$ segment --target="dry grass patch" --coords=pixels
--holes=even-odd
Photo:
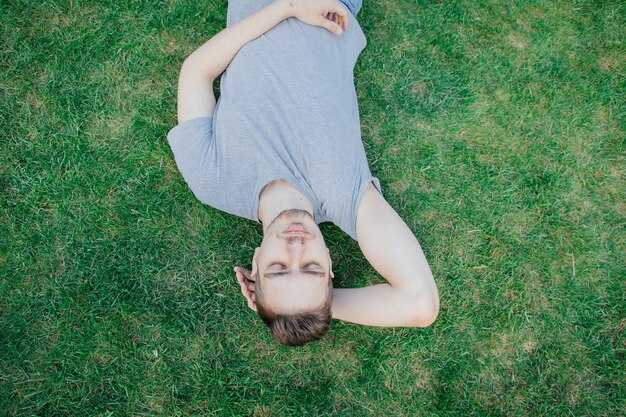
[[[418,392],[434,392],[434,384],[432,371],[425,366],[420,361],[419,355],[412,353],[398,355],[388,360],[382,365],[384,377],[384,385],[388,390],[405,395],[413,395]]]
[[[617,73],[623,73],[625,70],[626,54],[612,53],[607,53],[600,56],[598,60],[599,67],[603,70],[610,73],[616,72]]]
[[[510,32],[507,37],[508,43],[515,48],[519,50],[521,50],[526,49],[529,43],[529,39],[524,35],[517,32]]]
[[[254,405],[253,413],[253,417],[270,417],[275,415],[272,411],[270,407],[266,405],[260,405],[256,404],[258,405]]]

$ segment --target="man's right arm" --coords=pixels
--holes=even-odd
[[[213,92],[213,82],[228,66],[237,53],[244,45],[265,33],[286,18],[294,16],[306,23],[321,26],[338,34],[339,25],[324,18],[329,13],[335,13],[342,17],[342,23],[347,29],[347,9],[336,0],[276,0],[269,5],[221,31],[187,57],[183,64],[179,77],[178,92],[178,119],[179,123],[198,117],[207,116],[212,116],[216,102]]]
[[[277,0],[267,6],[219,32],[186,58],[181,69],[178,86],[178,118],[179,124],[193,118],[205,116],[212,116],[216,102],[213,92],[213,82],[227,67],[239,50],[247,43],[257,38],[288,17],[289,5],[285,0]]]

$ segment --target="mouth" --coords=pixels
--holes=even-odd
[[[308,235],[309,233],[307,228],[301,223],[294,222],[290,224],[290,226],[285,229],[284,229],[283,233],[288,234],[295,234]]]

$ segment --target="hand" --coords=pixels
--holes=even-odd
[[[256,303],[255,288],[255,281],[252,275],[250,270],[236,266],[234,270],[241,289],[242,294],[244,295],[248,302],[248,307],[253,310],[257,311]]]
[[[290,11],[292,16],[307,24],[323,27],[333,33],[339,35],[348,28],[348,11],[346,7],[337,0],[288,0],[291,5]]]

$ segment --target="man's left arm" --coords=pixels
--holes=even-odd
[[[438,291],[430,269],[420,245],[410,229],[396,212],[370,182],[360,205],[357,216],[357,237],[359,245],[364,255],[377,272],[387,280],[389,284],[381,284],[360,288],[334,288],[332,308],[333,318],[360,324],[385,327],[398,326],[425,327],[433,323],[438,315],[439,307]]]

